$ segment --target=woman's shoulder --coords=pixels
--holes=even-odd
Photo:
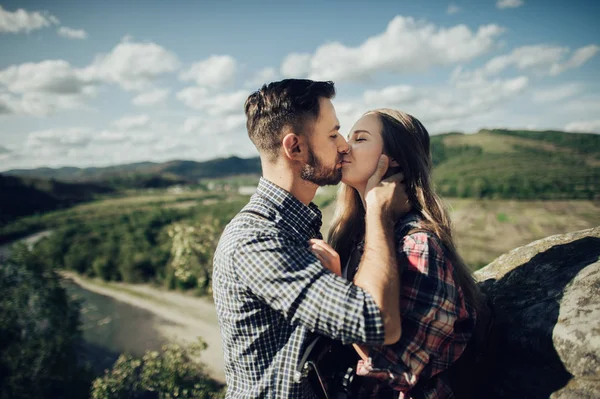
[[[428,251],[442,252],[441,241],[435,232],[427,228],[423,222],[423,217],[416,212],[411,212],[400,219],[396,226],[395,232],[398,249],[414,251],[418,250],[423,251]]]

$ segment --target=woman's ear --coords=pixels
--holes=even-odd
[[[398,167],[400,166],[398,162],[393,158],[390,158],[389,168],[390,167]]]

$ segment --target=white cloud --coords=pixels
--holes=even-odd
[[[226,86],[231,85],[235,79],[237,67],[235,59],[227,55],[213,55],[207,59],[195,63],[185,71],[181,72],[180,77],[181,81],[193,81],[200,86],[216,88],[220,88]]]
[[[59,95],[46,93],[33,92],[29,93],[25,93],[19,96],[8,93],[4,93],[0,94],[0,115],[10,115],[8,114],[20,115],[47,116],[61,110],[82,109],[86,108],[85,99],[91,96],[87,94],[77,95]]]
[[[48,60],[37,63],[28,63],[10,66],[0,71],[0,91],[4,85],[7,91],[0,93],[0,114],[28,114],[38,116],[43,116],[51,114],[59,110],[67,109],[84,108],[87,100],[94,97],[97,93],[97,88],[93,82],[86,81],[80,71],[74,68],[67,62],[63,60]]]
[[[27,63],[19,65],[14,65],[0,71],[0,83],[4,85],[11,91],[15,93],[40,92],[60,94],[77,94],[82,93],[84,89],[89,83],[82,77],[80,73],[67,62],[63,60],[47,60],[37,63]]]
[[[91,142],[91,129],[84,127],[74,127],[66,129],[51,129],[40,131],[35,131],[29,134],[26,141],[25,146],[28,151],[32,151],[32,157],[36,155],[51,154],[62,154],[67,152],[71,149],[85,147]]]
[[[397,86],[390,86],[380,90],[367,90],[364,94],[364,98],[367,104],[374,104],[378,102],[391,103],[395,102],[398,103],[405,103],[417,99],[419,95],[417,91],[414,87],[406,85],[401,85]]]
[[[310,60],[308,78],[319,80],[350,81],[363,81],[369,79],[375,72],[384,71],[398,73],[419,71],[437,65],[450,65],[471,60],[489,51],[496,45],[495,38],[503,32],[502,28],[494,24],[482,26],[476,31],[472,31],[465,25],[459,25],[449,28],[441,28],[425,21],[418,21],[410,17],[396,16],[388,25],[386,31],[379,35],[369,38],[357,47],[348,47],[335,41],[320,46],[310,58],[303,54],[291,54],[282,63],[282,74],[286,76],[306,76],[307,60]]]
[[[24,32],[29,33],[32,31],[59,24],[59,19],[47,12],[34,11],[34,12],[27,11],[23,9],[18,9],[12,12],[4,9],[0,4],[0,33],[19,33]]]
[[[93,140],[95,143],[106,144],[110,144],[123,143],[128,141],[128,136],[126,132],[120,131],[104,130],[93,135]]]
[[[156,88],[139,94],[132,100],[133,104],[137,106],[151,106],[159,104],[165,102],[168,97],[170,93],[170,89],[160,89]]]
[[[594,45],[590,45],[577,49],[567,61],[562,61],[571,50],[567,47],[552,46],[542,44],[515,48],[511,53],[497,56],[488,61],[483,67],[472,71],[463,71],[462,67],[457,67],[453,73],[452,78],[453,81],[463,80],[466,81],[493,76],[499,74],[511,66],[520,71],[524,71],[529,70],[540,75],[550,75],[555,76],[569,69],[580,67],[597,53],[600,47]]]
[[[7,92],[0,92],[0,116],[3,115],[15,114],[19,113],[20,109],[20,100],[11,94]]]
[[[390,108],[399,109],[412,114],[423,122],[430,132],[441,132],[463,127],[475,118],[484,116],[518,97],[528,87],[528,79],[523,76],[507,79],[483,80],[472,82],[468,85],[424,87],[417,87],[405,85],[391,86],[376,90],[368,90],[363,93],[363,98],[355,101],[335,101],[336,110],[342,126],[342,130],[347,132],[355,121],[366,111],[377,108]]]
[[[99,80],[117,84],[129,91],[143,90],[151,87],[151,83],[161,75],[176,71],[180,64],[176,55],[157,44],[150,42],[143,43],[139,42],[133,42],[126,38],[108,54],[97,56],[93,63],[81,71],[86,80]]]
[[[552,66],[549,73],[554,76],[559,74],[569,69],[573,69],[578,68],[598,53],[600,47],[596,45],[588,45],[580,48],[575,51],[569,60],[562,64],[555,63]]]
[[[447,9],[447,14],[452,15],[457,13],[461,11],[460,7],[459,7],[454,4],[450,4]]]
[[[275,68],[264,68],[258,72],[247,82],[245,86],[251,88],[256,89],[260,88],[263,84],[267,84],[271,82],[275,81],[279,79],[279,74]]]
[[[545,89],[538,89],[533,92],[533,100],[537,103],[545,103],[556,102],[576,95],[583,91],[583,85],[576,83],[571,83]]]
[[[119,119],[113,122],[113,125],[119,129],[126,130],[130,130],[142,128],[148,126],[150,121],[150,117],[144,113],[140,115],[126,116]]]
[[[244,104],[248,96],[247,91],[242,90],[231,92],[212,94],[207,88],[201,87],[188,87],[177,93],[176,97],[184,104],[191,108],[204,111],[211,115],[222,115],[235,113],[243,111]]]
[[[522,0],[498,0],[496,3],[497,8],[501,9],[512,8],[516,8],[520,7],[524,5],[524,1]]]
[[[312,56],[308,54],[291,53],[286,57],[282,63],[280,72],[284,76],[288,78],[298,78],[308,76],[311,70],[311,62]]]
[[[63,60],[47,60],[37,63],[27,63],[10,66],[0,71],[0,114],[28,114],[38,116],[48,115],[62,109],[82,108],[90,98],[95,97],[101,84],[106,83],[116,83],[126,90],[149,90],[133,99],[135,105],[149,105],[164,101],[170,91],[153,88],[153,82],[163,74],[175,71],[179,66],[179,61],[175,55],[155,43],[136,43],[125,40],[120,43],[108,54],[98,56],[91,64],[83,68],[75,68]]]
[[[244,114],[231,114],[219,118],[209,117],[188,117],[184,122],[181,131],[187,134],[199,134],[204,136],[209,135],[220,135],[234,132],[238,132],[245,129],[246,118]]]
[[[590,133],[594,132],[596,133],[600,133],[600,119],[592,120],[572,122],[566,125],[564,129],[570,132],[577,132]]]
[[[202,124],[204,120],[204,118],[200,117],[189,117],[185,119],[185,120],[182,127],[182,131],[185,133],[190,133],[198,130],[201,125],[202,127]]]
[[[75,29],[64,26],[61,26],[57,31],[58,35],[69,39],[77,39],[81,40],[85,39],[89,36],[88,35],[86,31],[82,29]]]

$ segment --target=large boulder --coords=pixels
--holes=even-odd
[[[489,360],[493,366],[492,379],[489,388],[489,398],[600,398],[600,227],[548,237],[509,252],[474,274],[483,290],[493,302],[496,313],[493,335],[495,339],[495,353]]]

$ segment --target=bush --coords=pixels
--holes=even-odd
[[[192,360],[190,356],[196,356],[207,347],[202,341],[197,344],[185,349],[177,345],[166,345],[161,353],[154,351],[149,351],[140,359],[125,355],[121,355],[111,370],[107,370],[104,375],[93,382],[91,394],[92,399],[159,398],[163,399],[180,398],[194,398],[207,399],[224,397],[224,389],[222,385],[208,377],[202,365]]]

